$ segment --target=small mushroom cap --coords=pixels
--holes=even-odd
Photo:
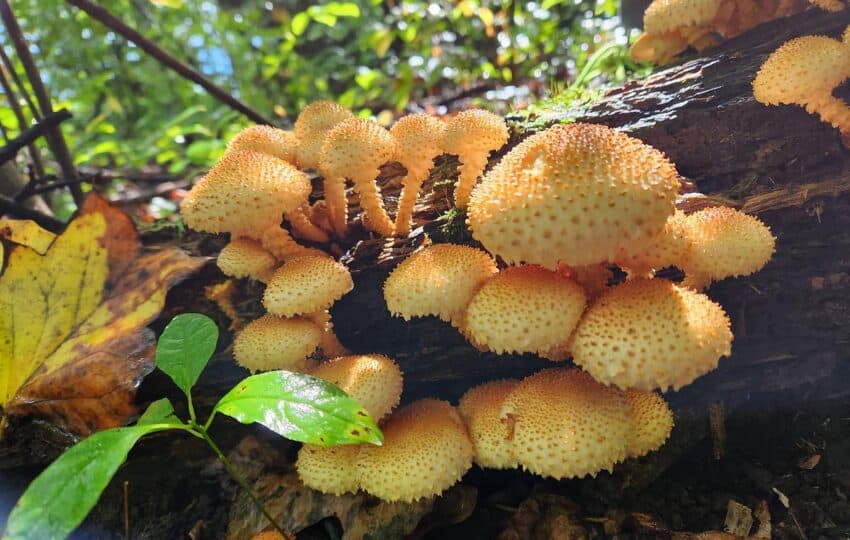
[[[429,168],[434,158],[443,152],[442,147],[442,140],[446,124],[437,118],[426,114],[415,114],[402,117],[395,123],[389,131],[398,144],[398,153],[399,161],[406,165],[406,163],[414,160],[423,162]]]
[[[355,179],[365,172],[369,172],[394,159],[397,152],[397,143],[386,129],[374,121],[357,118],[350,118],[339,123],[328,133],[322,148],[319,167],[322,173],[330,176],[345,177]]]
[[[306,358],[317,349],[321,338],[322,330],[312,321],[301,318],[282,318],[271,315],[266,315],[245,326],[234,340],[233,354],[237,363],[253,372],[282,369],[297,371],[306,371]]]
[[[389,310],[393,315],[400,316],[407,320],[413,317],[434,315],[445,321],[449,322],[465,309],[473,295],[484,282],[498,272],[496,264],[490,255],[481,250],[467,246],[448,244],[436,244],[427,247],[413,254],[395,268],[384,283],[384,296]]]
[[[728,207],[713,207],[701,210],[687,216],[684,226],[684,231],[691,246],[682,264],[682,269],[689,275],[702,276],[714,281],[730,277],[749,275],[762,269],[771,258],[775,250],[775,240],[769,228],[757,218]]]
[[[214,233],[230,232],[234,234],[251,233],[272,223],[280,223],[283,213],[293,210],[306,201],[311,189],[310,181],[305,174],[289,163],[268,155],[255,152],[234,151],[226,153],[190,191],[181,204],[181,212],[188,226],[196,230]]]
[[[390,358],[377,354],[337,357],[321,364],[311,374],[338,386],[364,407],[376,421],[382,419],[398,405],[402,390],[403,381],[402,374],[397,364]]]
[[[297,150],[297,160],[303,168],[318,168],[322,145],[328,132],[336,125],[344,120],[354,117],[353,113],[338,104],[328,101],[316,101],[304,108],[298,116],[294,125],[294,133],[299,143]]]
[[[457,482],[472,465],[474,450],[463,423],[456,410],[448,402],[431,399],[423,399],[410,404],[393,413],[382,428],[384,439],[383,446],[361,446],[360,459],[357,464],[361,488],[371,494],[388,501],[410,501],[439,494]]]
[[[296,165],[296,157],[297,141],[293,132],[263,125],[256,125],[244,129],[235,135],[228,145],[227,151],[252,151],[273,156]]]
[[[473,297],[467,309],[463,328],[475,341],[498,353],[544,353],[566,341],[577,325],[586,305],[586,298],[583,290],[575,281],[560,274],[534,265],[507,268],[485,283]]]
[[[296,465],[296,469],[301,480],[306,486],[319,491],[336,495],[356,492],[359,488],[358,475],[356,465],[360,450],[360,445],[345,445],[326,447],[306,444],[299,450]]]
[[[613,384],[621,388],[633,388],[644,390],[673,388],[677,390],[717,366],[720,357],[730,355],[732,336],[729,319],[721,307],[705,295],[661,279],[644,280],[638,279],[612,287],[587,310],[573,337],[571,349],[574,362],[603,384]]]
[[[629,457],[640,457],[660,448],[670,436],[674,423],[673,415],[666,401],[658,393],[630,389],[623,392],[623,394],[632,411],[634,422],[634,430],[629,449]]]
[[[513,424],[513,447],[516,459],[526,469],[536,474],[561,479],[595,474],[602,470],[611,470],[615,464],[626,459],[633,432],[632,413],[621,391],[601,384],[580,370],[555,368],[543,370],[521,381],[507,397],[502,408],[501,416]]]
[[[711,24],[719,10],[723,0],[654,0],[644,12],[644,31],[651,34],[662,34],[672,32],[686,27]]]
[[[670,216],[661,232],[649,242],[635,246],[626,246],[614,260],[619,266],[629,271],[630,275],[648,274],[663,268],[673,266],[681,267],[690,249],[690,240],[686,232],[686,217],[684,213],[678,210]]]
[[[272,274],[263,296],[263,306],[272,314],[284,317],[311,313],[327,309],[342,296],[353,289],[353,280],[346,266],[330,257],[322,255],[302,255],[288,260]]]
[[[479,466],[499,469],[517,467],[517,462],[513,455],[512,441],[510,439],[510,428],[506,420],[500,419],[501,409],[507,396],[520,382],[516,379],[508,379],[488,382],[471,388],[460,399],[458,410],[466,425],[475,449],[475,461]]]
[[[647,242],[662,230],[667,219],[674,211],[674,204],[679,182],[675,167],[661,152],[632,137],[600,125],[572,124],[556,126],[530,137],[509,152],[484,178],[473,191],[468,210],[468,223],[475,237],[491,253],[501,257],[510,264],[524,262],[555,269],[561,261],[573,267],[611,261],[622,248],[640,242]]]
[[[491,112],[479,109],[471,109],[460,112],[446,124],[443,141],[443,148],[445,152],[462,156],[468,153],[488,153],[501,147],[507,142],[509,135],[507,127],[503,118]]]
[[[235,238],[222,249],[217,258],[217,265],[225,275],[238,278],[245,278],[260,279],[278,263],[273,255],[263,248],[259,241],[247,238]]]

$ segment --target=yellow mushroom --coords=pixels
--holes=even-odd
[[[330,238],[327,232],[313,223],[310,218],[311,205],[306,201],[298,208],[286,214],[286,217],[290,224],[294,235],[305,240],[317,243],[325,243],[329,242]]]
[[[266,315],[245,326],[234,340],[233,354],[237,363],[253,372],[281,369],[306,372],[307,367],[306,358],[315,351],[319,344],[321,336],[321,329],[311,321],[303,318],[282,318],[271,315]]]
[[[499,469],[516,467],[518,465],[513,453],[510,429],[508,422],[500,417],[502,407],[506,398],[519,382],[515,378],[484,383],[468,390],[460,399],[458,410],[466,425],[475,449],[475,461],[479,466]]]
[[[286,262],[272,274],[263,296],[263,305],[271,314],[282,317],[307,314],[327,309],[342,296],[352,290],[354,285],[348,268],[327,255],[306,255],[293,258]]]
[[[306,444],[299,450],[295,465],[299,477],[306,486],[319,491],[336,495],[355,492],[359,489],[358,472],[356,465],[360,450],[360,445],[345,445],[328,447]]]
[[[322,100],[311,103],[301,111],[294,124],[294,134],[298,142],[296,153],[298,162],[303,168],[318,169],[322,144],[328,132],[336,125],[344,120],[354,117],[353,113],[336,103]]]
[[[277,260],[271,253],[264,249],[259,241],[242,237],[233,239],[222,249],[217,258],[217,265],[225,275],[238,278],[249,278],[265,282],[269,277],[271,272],[277,264]]]
[[[634,247],[624,246],[616,257],[614,262],[629,273],[629,277],[654,277],[655,271],[672,266],[681,267],[690,250],[690,239],[686,232],[686,215],[680,211],[676,211],[668,220],[661,232],[649,242]]]
[[[376,354],[337,357],[322,363],[312,371],[313,375],[336,385],[363,406],[376,421],[383,419],[398,405],[402,390],[403,380],[401,371],[396,363],[388,357]]]
[[[228,144],[227,151],[251,151],[271,155],[297,166],[296,156],[297,142],[294,133],[269,126],[261,125],[256,125],[244,129],[235,135]]]
[[[629,457],[640,457],[658,449],[668,440],[674,424],[673,415],[666,401],[658,393],[629,389],[622,392],[632,412],[634,423],[634,429],[629,448]]]

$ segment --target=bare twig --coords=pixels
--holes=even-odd
[[[45,136],[48,131],[56,128],[61,122],[72,117],[71,113],[65,109],[61,109],[46,116],[34,126],[22,130],[18,137],[13,138],[4,146],[0,148],[0,164],[15,158],[16,154],[23,148],[32,145],[37,138]]]
[[[262,124],[271,125],[271,122],[258,112],[234,97],[192,67],[176,58],[169,53],[110,13],[105,9],[88,0],[66,0],[71,4],[86,12],[88,15],[135,44],[163,64],[185,78],[203,87],[214,97],[255,122]]]
[[[0,16],[24,68],[42,113],[46,116],[53,112],[51,100],[43,83],[34,60],[28,48],[22,32],[11,6],[7,0],[0,0]],[[66,180],[72,180],[76,178],[76,171],[67,145],[60,128],[57,126],[47,132],[47,140],[54,155]],[[76,205],[81,205],[84,197],[80,184],[70,186]]]
[[[32,115],[35,120],[39,120],[42,116],[41,113],[33,101],[17,72],[13,64],[3,48],[0,46],[0,60],[12,79],[30,109]]]
[[[4,68],[0,67],[0,83],[6,96],[10,106],[18,122],[18,125],[22,135],[27,122],[20,105],[17,100],[17,96],[10,84],[9,80],[6,76]],[[44,177],[45,173],[40,153],[34,143],[30,143],[28,147],[35,171],[36,180],[40,180]],[[0,157],[0,164],[4,160]],[[7,145],[11,142],[7,140]],[[1,52],[3,47],[0,47]]]
[[[61,232],[65,225],[60,221],[53,217],[32,209],[28,208],[22,204],[17,202],[10,198],[0,194],[0,215],[7,214],[24,219],[31,219],[44,228],[56,233]]]

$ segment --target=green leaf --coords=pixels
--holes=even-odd
[[[10,514],[3,540],[60,540],[66,538],[83,520],[93,507],[134,444],[143,436],[149,433],[170,429],[168,425],[154,424],[110,429],[96,433],[67,450],[34,480],[23,494]]]
[[[310,15],[305,11],[297,14],[292,18],[291,23],[291,27],[292,33],[296,36],[300,36],[306,29],[310,21]]]
[[[188,395],[215,350],[218,337],[218,330],[214,322],[207,316],[195,313],[177,315],[166,327],[159,339],[156,350],[156,366],[165,373]]]
[[[138,426],[154,424],[169,423],[180,423],[180,420],[174,416],[174,408],[170,401],[166,398],[152,402],[138,420],[137,423]]]
[[[331,2],[321,7],[323,12],[338,17],[360,17],[361,14],[359,6],[353,2]]]
[[[257,422],[278,434],[293,440],[323,446],[363,443],[382,444],[383,436],[375,422],[364,408],[338,387],[321,379],[309,375],[284,371],[273,371],[252,376],[243,380],[220,400],[214,410],[232,417],[242,423]]]

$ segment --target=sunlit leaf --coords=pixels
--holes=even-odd
[[[156,351],[156,366],[165,373],[188,395],[215,350],[218,338],[218,329],[214,322],[207,316],[195,313],[180,314],[173,318],[163,331],[158,341]]]
[[[44,229],[35,222],[30,220],[19,220],[4,218],[0,218],[0,238],[5,239],[13,243],[32,248],[37,253],[43,255],[57,236],[55,234]],[[0,264],[2,264],[2,258],[0,258]]]
[[[360,17],[361,12],[359,6],[353,2],[330,2],[322,6],[322,11],[328,14],[338,17]]]
[[[310,21],[310,15],[306,12],[301,12],[295,15],[292,19],[290,27],[293,34],[299,36],[303,34],[307,27]]]
[[[162,398],[151,403],[142,415],[138,418],[137,425],[145,425],[167,423],[179,423],[179,419],[174,416],[174,408],[170,401],[166,398]]]

